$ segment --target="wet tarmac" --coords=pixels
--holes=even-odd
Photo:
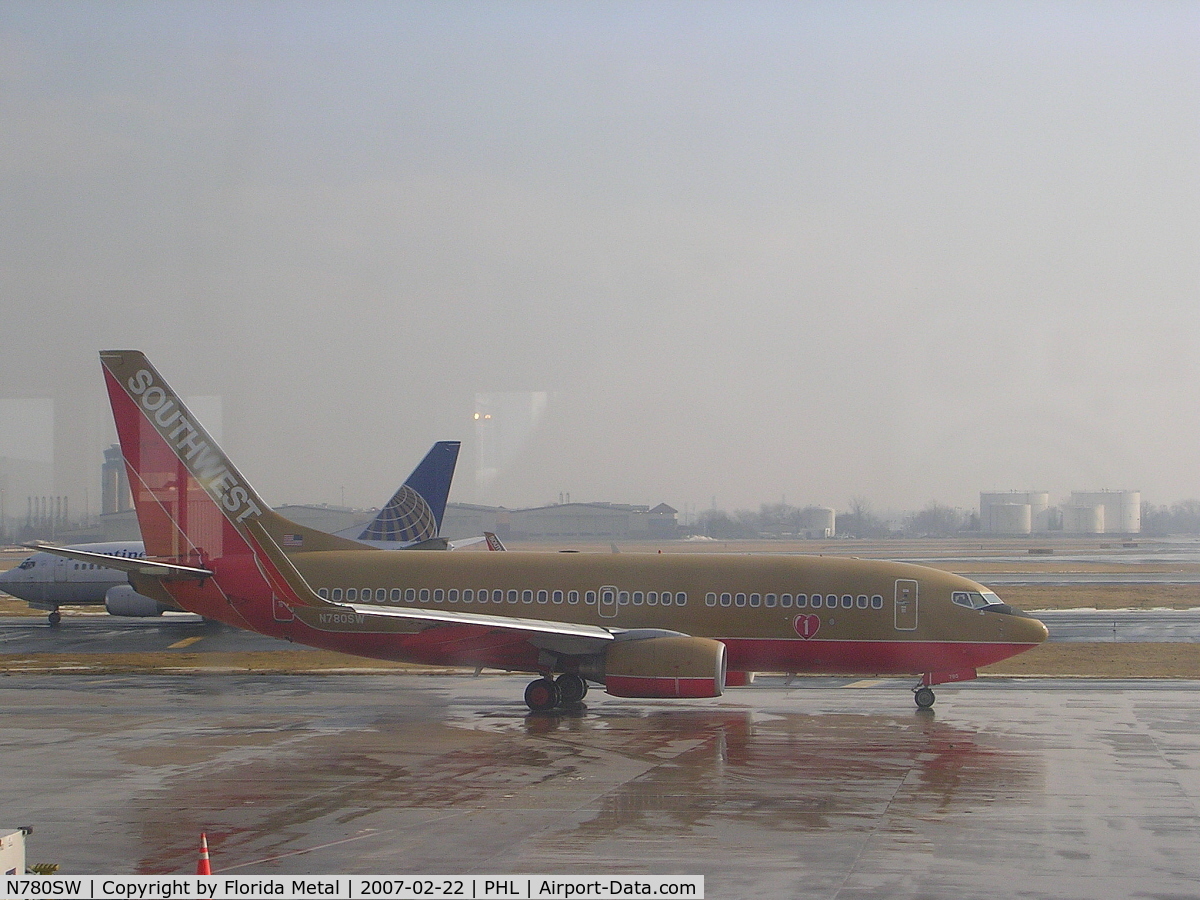
[[[9,676],[0,681],[6,825],[34,825],[29,862],[58,861],[66,873],[161,873],[194,871],[197,834],[207,831],[215,871],[242,874],[436,874],[515,873],[704,875],[708,898],[997,897],[1061,898],[1198,896],[1200,888],[1200,682],[1023,680],[993,679],[940,689],[935,712],[916,713],[906,683],[892,680],[799,679],[789,687],[773,678],[713,701],[629,701],[592,693],[586,707],[564,715],[529,715],[519,699],[526,679],[506,676],[55,676]]]

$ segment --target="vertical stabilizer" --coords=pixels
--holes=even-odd
[[[105,351],[100,356],[147,556],[208,569],[215,574],[208,582],[162,584],[182,608],[268,634],[273,602],[312,603],[312,597],[296,597],[263,549],[266,544],[279,549],[271,530],[292,524],[272,512],[140,351]]]
[[[140,351],[108,351],[100,353],[107,387],[147,555],[177,559],[225,555],[231,544],[245,545],[238,536],[247,518],[263,514],[266,505]]]
[[[460,447],[460,441],[442,441],[435,444],[402,486],[367,527],[357,535],[358,540],[415,543],[436,538],[439,534]]]

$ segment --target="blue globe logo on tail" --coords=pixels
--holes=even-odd
[[[439,522],[428,502],[413,488],[405,483],[379,514],[361,534],[359,540],[408,542],[425,541],[437,536],[439,529]]]

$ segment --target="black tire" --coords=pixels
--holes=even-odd
[[[555,681],[562,704],[574,704],[583,700],[588,691],[588,685],[585,679],[575,674],[563,673]]]
[[[527,687],[524,694],[525,702],[529,709],[536,712],[548,711],[560,705],[561,697],[557,684],[549,678],[540,678],[530,683]]]
[[[60,624],[62,616],[58,609],[49,613],[48,620],[50,626],[56,626]]]
[[[930,709],[934,704],[936,697],[932,689],[928,687],[920,687],[914,693],[914,699],[918,708],[923,709]]]

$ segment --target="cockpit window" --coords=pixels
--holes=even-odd
[[[957,591],[952,593],[952,601],[956,604],[971,609],[982,609],[989,606],[1003,604],[998,596],[990,591],[980,592]]]
[[[33,557],[29,557],[24,560],[17,568],[21,570],[26,570],[32,568],[36,566],[36,562]]]

